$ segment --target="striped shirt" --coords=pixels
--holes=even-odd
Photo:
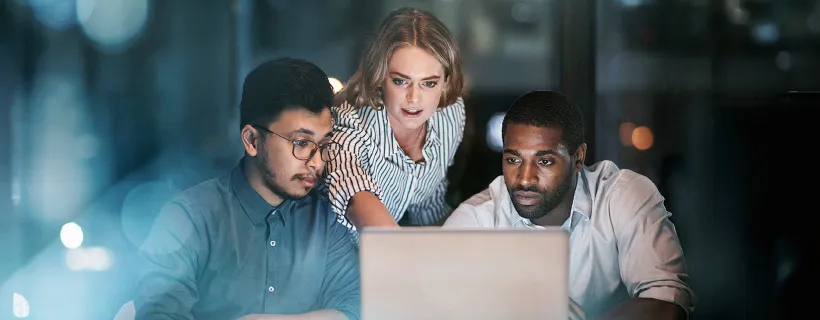
[[[326,184],[333,211],[338,215],[338,220],[356,234],[354,226],[346,219],[345,214],[350,198],[360,191],[369,191],[378,197],[397,222],[407,213],[411,225],[432,225],[443,219],[452,209],[445,203],[445,194],[448,186],[447,171],[453,162],[454,156],[463,137],[465,124],[465,110],[463,99],[459,98],[455,103],[437,111],[427,122],[427,136],[422,151],[425,161],[416,164],[400,147],[394,136],[386,111],[367,107],[355,108],[347,104],[333,108],[334,122],[334,141],[341,144],[341,150],[335,159],[328,163]]]

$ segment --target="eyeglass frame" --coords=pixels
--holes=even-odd
[[[255,128],[274,135],[279,137],[285,140],[290,142],[292,146],[292,156],[298,160],[307,161],[315,156],[317,150],[329,147],[329,146],[334,144],[340,147],[342,146],[334,141],[330,141],[326,143],[320,144],[312,140],[308,139],[290,139],[270,130],[263,126],[256,124],[251,124],[251,126]],[[304,159],[296,156],[295,151],[297,146],[296,142],[309,142],[315,146],[311,151],[309,156]],[[334,153],[331,159],[327,160],[322,156],[322,152],[320,152],[320,159],[325,162],[329,162],[333,160],[338,155],[338,151]]]

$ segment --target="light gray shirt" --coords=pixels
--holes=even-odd
[[[687,284],[688,276],[683,253],[673,223],[668,219],[671,215],[664,206],[664,198],[649,179],[630,170],[620,169],[611,161],[603,161],[588,167],[579,172],[570,216],[562,226],[570,235],[569,296],[582,307],[589,316],[604,312],[629,298],[652,298],[677,304],[689,312],[694,310],[695,295]],[[518,215],[513,206],[502,175],[490,184],[489,188],[462,203],[447,220],[443,227],[522,228],[540,228],[530,221]]]

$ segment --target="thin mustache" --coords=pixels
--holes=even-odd
[[[517,191],[532,192],[538,192],[540,191],[536,188],[532,186],[528,187],[522,186],[518,186],[514,188],[513,191]]]
[[[304,175],[296,175],[292,177],[292,181],[301,180],[307,178],[313,178],[316,180],[320,180],[320,176],[317,174],[312,175],[310,174],[306,174]]]

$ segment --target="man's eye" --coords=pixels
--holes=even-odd
[[[550,165],[554,163],[552,160],[546,159],[540,159],[538,163],[545,166]]]
[[[514,164],[519,162],[520,161],[516,158],[506,158],[505,161],[510,164]]]
[[[302,140],[294,140],[293,143],[295,146],[300,147],[306,147],[310,144],[308,141]]]
[[[392,81],[395,85],[399,85],[400,86],[405,84],[406,83],[404,79],[397,78],[393,78]]]
[[[430,88],[434,88],[437,84],[437,82],[433,81],[429,81],[424,83],[424,86]]]

